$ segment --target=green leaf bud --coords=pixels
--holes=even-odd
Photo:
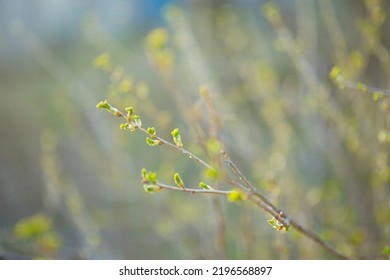
[[[134,114],[134,110],[133,107],[126,107],[125,110],[127,111],[128,115],[132,116]]]
[[[146,137],[146,143],[150,146],[156,146],[161,145],[164,143],[159,140],[157,139],[152,139],[148,137]]]
[[[133,107],[126,107],[125,110],[127,111],[127,115],[126,117],[129,122],[133,121],[132,120],[132,117],[134,113],[134,111]]]
[[[129,123],[122,123],[124,124],[120,124],[120,129],[133,131],[137,128],[133,125],[135,124]]]
[[[182,148],[183,146],[183,142],[182,144],[180,132],[178,128],[176,128],[171,132],[172,138],[173,136],[173,141],[174,141],[177,147]]]
[[[184,188],[184,183],[181,178],[179,174],[180,173],[176,173],[175,172],[174,177],[175,184],[181,188]]]
[[[208,168],[210,169],[208,169],[204,171],[204,176],[209,179],[214,180],[218,178],[219,174],[217,171],[218,170],[212,169]]]
[[[213,188],[205,183],[204,182],[200,182],[199,185],[200,188],[207,190],[213,190]]]
[[[148,172],[147,177],[148,182],[153,184],[157,184],[157,174],[154,172]]]
[[[161,187],[157,185],[153,184],[144,184],[143,186],[144,190],[148,193],[155,193],[160,191],[161,189]]]
[[[149,172],[148,175],[148,179],[150,183],[156,184],[157,182],[157,176],[156,172]]]
[[[116,108],[111,106],[107,101],[107,100],[103,101],[100,101],[96,106],[96,108],[101,109],[106,109],[116,116],[121,117],[123,116],[122,112],[121,112],[117,109]]]
[[[143,168],[141,171],[142,182],[145,184],[157,185],[157,176],[155,172],[148,172],[147,169]]]
[[[120,124],[120,129],[127,130],[129,127],[129,123],[124,123]]]
[[[134,121],[135,125],[139,127],[142,126],[142,122],[139,116],[137,115],[133,115],[132,117]]]
[[[107,100],[103,100],[105,101],[100,101],[96,106],[96,108],[101,109],[105,109],[110,110],[111,106],[108,102]]]
[[[146,168],[142,168],[141,173],[141,177],[143,181],[143,182],[147,182],[148,180],[148,172]]]
[[[267,221],[272,227],[279,231],[285,230],[286,231],[290,230],[291,227],[290,226],[286,226],[281,223],[273,217],[272,219]]]
[[[228,201],[233,202],[239,202],[245,199],[245,198],[242,192],[241,192],[237,190],[233,190],[233,191],[229,193],[227,197]]]
[[[148,132],[151,138],[155,138],[157,135],[156,136],[156,131],[154,127],[149,127],[148,129],[147,127],[147,132]]]

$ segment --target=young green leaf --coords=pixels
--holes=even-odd
[[[149,134],[151,138],[155,138],[157,135],[156,136],[156,131],[154,127],[149,127],[148,126],[147,131]]]
[[[133,107],[126,107],[125,109],[127,112],[127,117],[128,121],[131,121],[133,114],[134,116],[134,111]]]
[[[146,141],[149,146],[156,146],[161,145],[164,143],[159,140],[157,139],[152,139],[148,137],[146,137]]]
[[[171,132],[172,138],[173,136],[173,141],[174,141],[177,147],[182,148],[183,146],[183,144],[181,138],[180,132],[178,128],[176,128]]]
[[[213,188],[205,183],[204,182],[200,182],[199,185],[200,188],[207,190],[213,190]]]
[[[157,183],[157,176],[155,172],[148,172],[144,167],[141,171],[142,182],[145,184],[149,184],[156,185]]]
[[[284,225],[274,218],[271,218],[273,219],[267,221],[272,227],[279,231],[285,230],[286,231],[290,230],[291,227],[290,226],[286,226]]]
[[[152,184],[157,184],[157,176],[155,172],[148,172],[147,177],[148,182]]]
[[[148,177],[148,170],[147,172],[146,168],[142,168],[141,172],[141,176],[142,180],[144,183],[148,181],[147,175]]]
[[[142,124],[140,117],[137,115],[133,115],[132,117],[135,124],[135,125],[139,127],[143,125]]]
[[[96,108],[101,109],[105,109],[110,110],[111,106],[108,102],[107,100],[103,100],[105,101],[100,101],[96,106]]]
[[[161,189],[161,187],[157,185],[153,184],[144,184],[143,186],[145,191],[149,193],[155,193],[160,191]]]
[[[179,174],[180,173],[176,173],[175,172],[174,177],[175,184],[181,188],[184,188],[185,187],[184,183]]]
[[[124,123],[120,124],[120,129],[124,130],[128,130],[133,131],[137,128],[133,125],[135,124],[129,123]]]
[[[219,174],[217,170],[209,168],[210,169],[207,169],[203,172],[204,176],[208,179],[214,180],[218,178]]]
[[[228,201],[233,202],[239,202],[243,200],[244,200],[244,194],[243,196],[242,192],[235,190],[233,190],[233,191],[229,193],[227,197]]]
[[[116,116],[121,117],[123,116],[122,112],[121,112],[117,109],[113,107],[105,100],[106,101],[100,101],[96,106],[96,108],[101,109],[105,109],[107,110]]]
[[[129,127],[129,123],[124,123],[120,124],[120,129],[127,130]]]

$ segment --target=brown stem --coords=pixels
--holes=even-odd
[[[323,240],[315,233],[307,229],[292,219],[288,218],[286,214],[275,206],[267,199],[255,189],[251,182],[245,177],[235,164],[231,161],[226,152],[222,151],[223,156],[225,161],[232,170],[233,172],[238,178],[247,188],[243,188],[248,195],[250,200],[266,212],[270,214],[279,222],[284,226],[288,227],[292,226],[294,228],[299,232],[319,245],[327,251],[338,258],[343,259],[349,259],[348,257],[340,253],[335,249]],[[238,186],[242,186],[239,183]]]

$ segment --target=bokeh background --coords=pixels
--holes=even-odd
[[[178,171],[187,185],[196,186],[201,179],[226,190],[232,187],[222,182],[214,182],[205,175],[200,165],[169,147],[148,147],[142,133],[119,130],[120,119],[94,107],[101,100],[106,99],[119,110],[132,105],[146,127],[154,126],[162,137],[170,140],[170,130],[180,128],[185,147],[212,164],[225,168],[207,149],[216,138],[251,182],[275,204],[345,255],[355,258],[384,259],[390,255],[390,152],[390,98],[335,85],[328,76],[333,66],[339,66],[345,80],[362,88],[361,83],[384,89],[390,89],[390,2],[378,0],[301,0],[291,1],[185,0],[181,1],[145,0],[79,1],[73,0],[1,1],[0,7],[0,257],[5,258],[103,259],[333,259],[323,249],[295,231],[278,232],[266,222],[271,217],[247,202],[231,203],[226,198],[165,191],[151,195],[143,190],[139,171],[144,167],[155,172],[162,183],[173,184],[172,175]],[[204,100],[198,91],[200,85],[208,85],[211,101]]]

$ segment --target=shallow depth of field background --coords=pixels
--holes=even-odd
[[[143,167],[156,171],[161,182],[173,184],[172,175],[178,171],[187,185],[195,186],[205,178],[201,166],[169,147],[148,147],[142,133],[119,130],[121,120],[94,106],[104,98],[119,109],[132,105],[146,127],[154,126],[162,137],[170,139],[170,131],[176,127],[181,129],[184,146],[205,159],[199,134],[207,138],[212,120],[198,91],[200,85],[208,85],[223,127],[219,136],[233,160],[260,191],[288,214],[317,233],[339,251],[355,258],[384,259],[390,245],[390,98],[374,101],[371,95],[348,89],[339,89],[329,78],[329,72],[335,64],[341,68],[346,79],[390,90],[390,2],[377,0],[218,1],[155,1],[147,0],[83,1],[69,0],[43,1],[2,0],[0,7],[0,256],[12,258],[99,259],[333,259],[328,253],[295,231],[277,232],[267,222],[269,216],[248,202],[232,203],[221,197],[220,205],[209,196],[165,191],[150,195],[142,189],[140,171]],[[96,57],[107,52],[114,72],[109,73],[96,66]],[[222,183],[221,189],[231,189]]]

